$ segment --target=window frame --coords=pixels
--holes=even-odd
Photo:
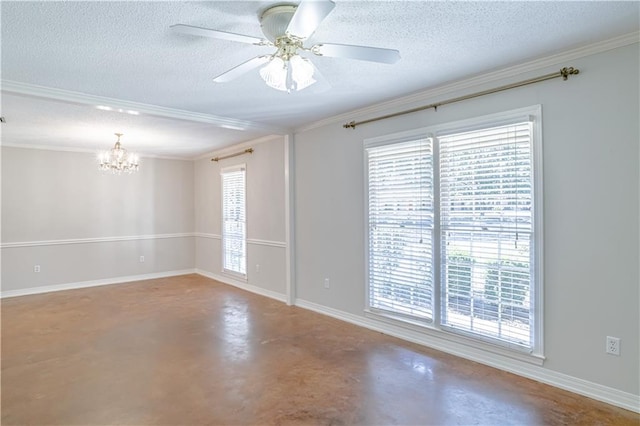
[[[390,311],[371,306],[370,291],[370,266],[369,233],[370,229],[369,214],[369,183],[368,154],[367,149],[376,147],[387,146],[420,140],[432,139],[431,135],[419,134],[414,131],[408,131],[391,135],[391,142],[387,143],[390,140],[386,137],[375,138],[364,141],[370,143],[364,148],[365,198],[365,258],[366,268],[365,272],[366,286],[366,311],[375,314],[386,317],[394,318],[407,323],[419,325],[428,325],[433,323],[433,319],[436,314],[434,301],[437,296],[433,288],[431,297],[433,305],[431,312],[431,318],[419,318],[415,316]],[[437,250],[436,243],[435,225],[431,230],[431,249],[434,253]],[[438,272],[432,264],[432,282],[437,282],[437,276]],[[434,148],[433,141],[430,141],[430,148],[433,153]],[[431,185],[435,186],[436,182],[432,181]],[[436,171],[434,167],[432,174]]]
[[[220,198],[221,202],[220,206],[221,216],[221,273],[243,281],[247,281],[248,252],[247,243],[248,228],[247,213],[247,168],[245,163],[225,167],[220,169],[220,182],[221,194]],[[225,243],[226,239],[225,234],[225,192],[224,175],[228,173],[238,172],[239,171],[244,171],[244,184],[243,188],[244,196],[244,238],[242,242],[244,263],[244,273],[232,269],[228,269],[225,260],[226,256]]]
[[[534,105],[528,107],[461,120],[365,139],[363,143],[364,205],[365,289],[365,316],[393,325],[397,325],[464,344],[489,350],[541,365],[544,359],[544,314],[543,303],[544,297],[543,214],[544,210],[543,199],[542,105]],[[531,269],[531,305],[532,319],[530,323],[532,340],[530,348],[524,348],[518,345],[478,334],[457,330],[442,324],[441,308],[444,302],[442,297],[444,290],[442,267],[446,265],[442,260],[441,242],[440,179],[440,143],[439,138],[446,134],[458,133],[511,124],[528,118],[531,122],[531,134],[532,212],[532,233],[530,258],[533,265]],[[370,297],[370,289],[369,262],[370,258],[369,187],[369,149],[381,146],[388,146],[399,143],[412,141],[432,137],[434,206],[433,257],[433,320],[428,322],[372,308]]]

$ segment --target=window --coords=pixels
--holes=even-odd
[[[385,145],[369,149],[369,264],[370,306],[423,320],[431,320],[433,313],[432,305],[433,273],[433,160],[431,139],[422,139],[390,145]]]
[[[536,107],[467,122],[437,127],[365,141],[367,168],[368,267],[368,309],[373,312],[521,350],[537,354],[541,352],[541,331],[538,303],[541,286],[536,273],[541,257],[537,243],[542,236],[535,233],[541,225],[536,216],[538,185],[539,126],[540,108]]]
[[[245,201],[246,197],[246,170],[244,165],[227,168],[221,170],[222,190],[222,237],[223,271],[234,273],[246,276],[246,205]]]

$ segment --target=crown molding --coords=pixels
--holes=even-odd
[[[282,135],[276,134],[253,139],[248,141],[236,143],[217,150],[195,156],[189,157],[150,155],[139,153],[140,158],[168,160],[185,161],[197,161],[211,157],[222,156],[240,149],[245,149],[260,144],[276,140],[285,137]],[[62,152],[67,152],[95,154],[99,150],[83,148],[28,144],[21,144],[7,143],[1,142],[0,148],[13,148],[39,150]]]
[[[274,133],[286,133],[285,129],[261,123],[177,109],[101,96],[25,83],[9,80],[1,80],[1,92],[10,93],[47,99],[70,103],[83,105],[107,107],[115,111],[153,116],[179,120],[205,123],[227,129],[241,131],[253,130]]]
[[[196,161],[204,159],[211,157],[219,156],[223,156],[231,153],[240,149],[244,149],[252,147],[252,146],[272,141],[283,138],[285,136],[280,134],[274,135],[269,135],[238,143],[203,154],[192,158],[192,159]]]
[[[86,153],[94,155],[100,150],[96,149],[57,146],[30,144],[20,144],[0,142],[0,148],[13,148],[50,151],[63,152]],[[167,156],[147,154],[136,152],[140,158],[153,159],[184,161],[191,161],[194,159],[190,157]]]
[[[559,65],[565,62],[592,55],[640,42],[640,31],[632,33],[547,56],[495,71],[478,75],[414,93],[409,95],[337,115],[296,128],[293,132],[298,133],[338,123],[342,124],[357,119],[364,119],[374,115],[385,114],[412,104],[427,103],[438,97],[457,91],[471,88],[485,84],[512,78],[521,74]]]
[[[87,153],[91,153],[95,154],[98,150],[93,150],[85,148],[68,147],[56,146],[43,145],[31,144],[19,144],[2,142],[0,145],[1,148],[10,148],[29,149],[36,150],[57,151],[64,152]]]

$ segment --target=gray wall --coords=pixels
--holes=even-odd
[[[247,164],[248,264],[248,288],[284,300],[286,291],[285,183],[284,155],[285,138],[281,136],[255,142],[253,154],[211,163],[210,157],[195,161],[168,160],[143,158],[138,174],[116,176],[99,172],[93,153],[84,153],[2,147],[2,290],[5,295],[44,287],[81,285],[89,282],[174,272],[197,271],[234,284],[239,282],[223,275],[221,265],[220,168],[242,163]],[[36,264],[42,269],[39,273],[33,272]],[[145,257],[145,263],[139,263],[140,255]],[[225,155],[224,150],[214,155]]]
[[[365,298],[363,140],[367,138],[539,104],[543,111],[544,245],[544,341],[546,360],[543,368],[638,395],[640,318],[639,313],[639,151],[638,48],[637,44],[578,59],[514,77],[514,81],[552,72],[570,64],[583,72],[566,83],[559,79],[462,102],[423,112],[403,116],[345,130],[339,122],[295,133],[295,202],[297,298],[364,320]],[[622,338],[622,356],[605,355],[605,338],[608,334]],[[496,86],[495,82],[487,85],[444,94],[437,99],[423,100],[420,105]],[[330,278],[331,289],[323,289],[324,277]],[[394,111],[390,109],[372,115],[382,115]],[[409,108],[417,105],[403,105],[401,109]],[[612,73],[611,68],[624,71]]]
[[[39,287],[190,269],[194,269],[195,245],[193,234],[194,222],[193,162],[143,158],[138,174],[115,176],[98,171],[94,154],[84,153],[2,147],[2,292]],[[40,273],[34,273],[34,265],[41,265]],[[145,263],[138,262],[140,255],[145,257]]]
[[[235,157],[215,162],[210,161],[209,157],[195,162],[195,196],[196,268],[214,277],[228,280],[222,272],[221,231],[221,190],[220,169],[239,164],[246,164],[247,206],[247,283],[254,290],[261,289],[283,300],[286,292],[285,271],[285,189],[284,156],[285,138],[280,136],[250,146],[254,148],[253,154]],[[235,148],[229,152],[235,152],[239,148]]]

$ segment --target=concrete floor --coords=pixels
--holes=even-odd
[[[2,425],[99,425],[116,424],[139,425],[278,425],[299,424],[322,425],[455,425],[640,424],[640,415],[530,380],[365,329],[236,289],[197,275],[185,276],[6,299],[2,300]]]

